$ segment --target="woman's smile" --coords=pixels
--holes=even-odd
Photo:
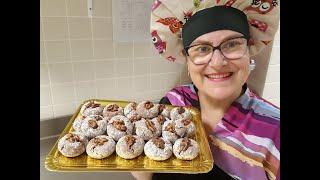
[[[233,73],[234,72],[226,72],[222,73],[218,73],[206,74],[205,77],[207,79],[210,81],[215,82],[222,82],[228,80],[232,77]]]

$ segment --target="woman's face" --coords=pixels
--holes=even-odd
[[[199,92],[213,99],[219,100],[223,100],[231,97],[235,95],[240,92],[243,85],[246,81],[250,73],[249,66],[250,59],[249,54],[249,50],[247,50],[246,54],[241,58],[233,60],[229,60],[224,57],[219,50],[215,50],[208,64],[198,65],[193,64],[189,58],[191,57],[187,56],[187,63],[191,79],[197,88],[198,88]],[[215,47],[219,45],[222,42],[231,38],[238,37],[242,36],[242,34],[234,31],[228,30],[220,30],[216,31],[202,35],[192,42],[192,45],[206,42],[211,44]]]

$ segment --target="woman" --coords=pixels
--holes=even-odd
[[[267,1],[231,0],[194,1],[186,0],[182,1],[172,0],[168,1],[155,1],[151,17],[151,32],[156,49],[167,59],[171,61],[185,61],[187,65],[189,74],[193,84],[177,87],[168,92],[160,102],[177,106],[191,105],[200,109],[202,120],[207,133],[215,163],[214,167],[209,173],[193,175],[175,174],[154,174],[142,172],[132,172],[133,176],[137,179],[186,179],[190,178],[221,179],[280,179],[280,109],[261,98],[248,89],[246,82],[252,69],[254,69],[254,62],[250,57],[260,52],[273,38],[278,26],[279,11],[278,2],[274,0]]]

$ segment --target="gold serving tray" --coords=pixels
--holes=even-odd
[[[57,149],[58,140],[68,133],[74,131],[72,127],[73,122],[78,115],[82,105],[88,101],[96,101],[100,103],[104,106],[111,103],[115,103],[123,108],[130,102],[124,101],[116,101],[108,100],[92,99],[83,102],[74,114],[47,156],[45,162],[45,166],[49,171],[64,172],[104,172],[108,171],[113,172],[136,171],[145,171],[161,173],[188,173],[192,174],[209,172],[213,167],[213,160],[205,131],[201,121],[199,109],[187,106],[193,117],[193,122],[195,123],[196,129],[195,139],[199,144],[200,151],[198,156],[194,159],[190,161],[177,159],[174,155],[166,161],[155,161],[150,159],[143,153],[137,158],[129,160],[124,159],[118,156],[115,152],[108,157],[100,160],[91,158],[85,153],[77,157],[70,158],[62,155]],[[176,106],[166,105],[171,109]]]

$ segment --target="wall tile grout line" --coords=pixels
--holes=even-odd
[[[64,61],[52,62],[48,62],[48,64],[57,64],[72,63],[76,63],[87,62],[106,61],[111,61],[115,59],[109,58],[107,59],[98,59],[82,60],[70,60],[70,61],[68,60]],[[124,58],[123,60],[125,60]]]
[[[129,78],[136,78],[148,76],[149,74],[137,74],[139,75],[127,76],[112,77],[104,78],[97,78],[96,80],[106,80],[110,79]],[[71,81],[69,82],[53,83],[51,84],[55,86],[68,85],[73,84],[73,82]],[[152,76],[156,75],[171,75],[169,74],[173,75],[178,73],[174,72],[168,72],[166,73],[154,73],[150,75],[154,75]],[[82,81],[77,81],[77,83],[88,83],[95,82],[95,80],[81,80]],[[50,85],[48,85],[40,85],[40,87],[46,87]]]
[[[91,32],[91,36],[92,50],[92,56],[94,60],[95,54],[95,48],[94,41],[97,40],[110,40],[109,38],[107,39],[103,38],[95,39],[94,36],[93,22],[93,18],[96,18],[94,16],[90,17]],[[95,60],[93,61],[91,62],[93,62],[94,76],[94,87],[95,93],[94,98],[97,98],[98,96],[97,78],[96,67],[96,63],[97,61]]]
[[[40,16],[42,17],[57,18],[63,18],[67,17],[74,18],[84,18],[84,19],[89,17],[87,16],[71,16],[65,15],[67,16]],[[113,17],[98,16],[92,16],[93,18],[106,19],[110,19]]]
[[[109,38],[69,38],[72,40],[78,41],[93,40],[91,39],[98,40],[109,40],[109,41],[113,39]],[[63,41],[66,39],[51,39],[47,40],[42,40],[40,41],[50,42]],[[65,18],[69,18],[71,17],[67,17]]]
[[[43,42],[44,51],[46,59],[44,63],[46,66],[48,75],[49,85],[50,93],[51,101],[50,106],[51,104],[51,116],[54,117],[54,114],[53,103],[54,105],[53,96],[52,84],[51,77],[50,68],[48,62],[48,58],[46,44],[47,43]],[[41,24],[43,28],[42,29],[43,38],[46,39],[45,36],[44,24],[43,20],[41,20]]]
[[[73,88],[74,95],[73,102],[73,109],[75,109],[75,105],[77,100],[76,83],[75,76],[74,63],[71,62],[72,79],[73,81],[72,80]],[[68,14],[68,9],[67,0],[65,0],[66,11],[67,27],[68,38],[67,38],[69,42],[70,56],[69,58],[73,59],[73,56],[71,47],[70,30],[69,17],[67,16]],[[56,117],[55,115],[54,117]]]
[[[114,77],[118,77],[118,72],[116,72],[117,68],[116,69],[118,61],[119,60],[116,56],[116,51],[115,49],[116,45],[114,41],[114,39],[112,43],[113,51],[113,56],[115,60],[114,59],[113,66],[113,70],[114,76],[112,77],[116,78]],[[113,80],[115,81],[114,87],[112,88],[117,88],[117,79]],[[114,24],[113,19],[112,17],[112,25]]]
[[[135,67],[134,69],[135,65],[134,67],[135,59],[135,55],[134,50],[135,52],[135,48],[134,43],[135,45],[134,41],[135,42],[133,39],[132,46],[132,56],[131,60],[132,64],[132,75],[130,76],[131,80],[131,88],[133,89],[135,87],[134,83],[134,79],[133,77],[135,73]],[[132,93],[131,95],[130,93],[130,99],[134,98],[133,97]]]

